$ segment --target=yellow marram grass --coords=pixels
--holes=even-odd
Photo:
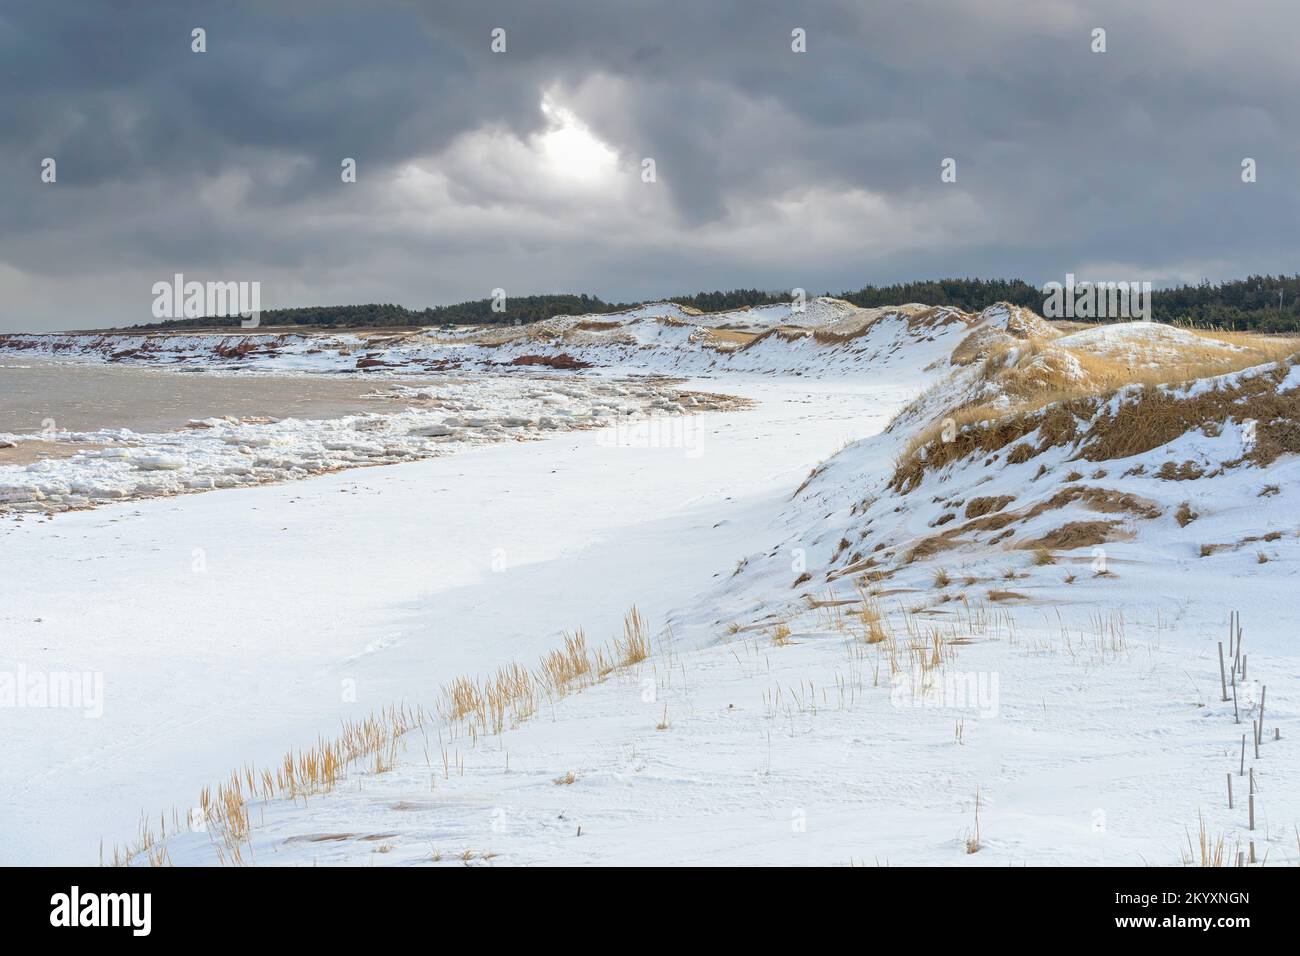
[[[251,847],[251,823],[247,806],[252,799],[302,799],[330,791],[345,778],[350,768],[365,760],[367,770],[378,775],[395,767],[399,743],[407,732],[423,727],[430,717],[424,709],[397,705],[373,712],[359,720],[344,720],[338,737],[318,739],[311,747],[286,753],[274,771],[246,766],[215,788],[205,786],[189,826],[205,828],[213,839],[220,863],[245,864]],[[635,605],[625,616],[623,634],[614,640],[611,657],[604,650],[590,651],[582,630],[564,636],[564,647],[545,654],[534,672],[512,661],[484,679],[458,677],[443,686],[436,709],[439,717],[451,726],[464,728],[471,738],[498,734],[535,714],[541,696],[556,698],[594,683],[618,669],[636,665],[650,657],[649,626]],[[114,848],[112,865],[129,865],[141,858],[153,865],[168,864],[166,849],[143,817],[140,836],[129,846]]]
[[[1210,392],[1223,400],[1179,398],[1158,387],[1179,384],[1273,364],[1278,372],[1300,352],[1300,339],[1184,329],[1176,340],[1161,340],[1145,358],[1140,349],[1101,354],[1045,337],[987,343],[971,394],[980,396],[950,409],[912,437],[899,457],[892,486],[904,492],[918,484],[926,471],[979,452],[991,454],[1038,430],[1040,448],[1075,439],[1078,425],[1092,420],[1107,398],[1126,386],[1139,385],[1135,407],[1122,407],[1114,419],[1095,423],[1080,457],[1098,461],[1138,454],[1180,435],[1188,423],[1242,397],[1268,405],[1282,417],[1290,415],[1289,402],[1264,395],[1270,377]],[[1023,451],[1030,457],[1038,452],[1027,446]]]

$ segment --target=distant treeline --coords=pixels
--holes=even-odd
[[[920,281],[886,286],[866,286],[856,292],[846,293],[840,297],[863,308],[915,303],[952,306],[971,313],[1003,301],[1039,311],[1044,297],[1041,290],[1019,279],[1005,280],[985,280],[968,278]]]
[[[1300,278],[1300,274],[1291,276],[1257,276],[1215,284],[1209,283],[1152,291],[1152,320],[1232,330],[1250,330],[1267,332],[1300,331]],[[968,311],[977,311],[1002,300],[1042,312],[1044,300],[1043,290],[1020,280],[943,279],[881,287],[867,286],[857,292],[844,294],[840,297],[862,307],[892,305],[910,302],[953,306]]]
[[[393,304],[322,306],[262,311],[261,326],[301,326],[333,329],[527,323],[563,314],[604,314],[628,308],[635,303],[611,303],[591,295],[554,294],[506,297],[504,312],[493,311],[493,300],[488,298],[417,310]],[[1300,276],[1252,276],[1246,279],[1153,291],[1151,316],[1158,321],[1229,329],[1273,332],[1300,331]],[[915,302],[977,311],[1002,300],[1042,312],[1043,290],[1019,279],[993,280],[964,278],[921,281],[883,286],[868,286],[836,296],[861,307],[887,306]],[[736,289],[665,297],[708,313],[790,301],[789,290]],[[174,329],[239,327],[238,317],[170,320],[133,328]]]
[[[1245,331],[1282,332],[1300,331],[1300,274],[1289,276],[1257,276],[1216,284],[1206,283],[1153,292],[1152,319],[1164,322],[1185,322],[1193,325]]]
[[[605,313],[623,307],[610,305],[597,298],[583,295],[545,295],[506,297],[504,313],[492,311],[493,299],[485,299],[415,310],[391,303],[341,306],[324,306],[263,310],[260,316],[260,326],[302,326],[324,328],[412,327],[445,325],[470,325],[537,321],[561,314]],[[207,317],[169,320],[132,327],[167,330],[234,327],[241,325],[239,317]]]

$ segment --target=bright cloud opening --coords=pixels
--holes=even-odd
[[[612,176],[616,170],[618,155],[616,151],[593,134],[572,111],[556,104],[547,95],[541,102],[541,109],[552,127],[539,136],[537,142],[549,170],[556,177],[584,183],[593,183]]]

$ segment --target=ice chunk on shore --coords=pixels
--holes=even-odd
[[[147,471],[172,471],[181,469],[185,464],[184,459],[176,456],[159,453],[143,455],[135,460],[136,469]]]

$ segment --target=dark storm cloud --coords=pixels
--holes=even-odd
[[[267,306],[382,300],[417,306],[507,291],[589,290],[616,300],[735,285],[840,290],[869,282],[957,274],[1018,275],[1040,283],[1072,271],[1117,279],[1191,280],[1295,269],[1298,135],[1293,114],[1300,69],[1289,49],[1300,15],[1292,3],[1207,4],[984,0],[893,3],[660,2],[332,3],[17,3],[0,9],[0,330],[147,322],[150,284],[179,270],[201,278],[261,279]],[[358,159],[358,183],[339,182],[341,158]],[[1259,182],[1240,182],[1242,157],[1259,160]],[[57,158],[58,184],[38,180],[43,157]],[[192,27],[208,30],[208,53],[190,52]],[[958,182],[940,184],[939,162],[956,158]],[[507,29],[507,53],[488,50],[493,27]],[[791,53],[790,30],[807,30],[808,53]],[[1107,53],[1089,51],[1092,28],[1107,29]],[[642,158],[655,159],[659,182],[640,182]]]

